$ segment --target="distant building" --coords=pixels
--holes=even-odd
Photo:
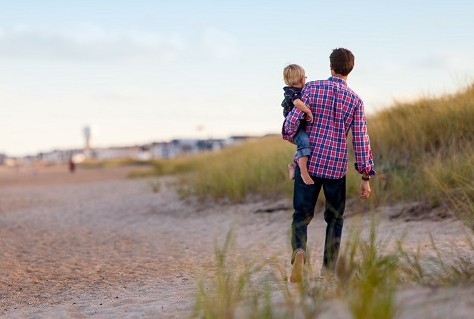
[[[200,139],[175,139],[169,142],[156,142],[150,145],[150,150],[152,158],[173,158],[178,156],[182,156],[196,154],[201,152],[210,151],[216,151],[222,149],[225,145],[225,141],[221,139],[208,139],[204,140]]]
[[[69,160],[72,151],[70,150],[54,150],[52,151],[43,153],[39,153],[36,157],[36,160],[41,161],[43,164],[48,165],[53,165],[67,163]]]
[[[168,142],[154,142],[149,144],[129,146],[98,148],[90,148],[90,127],[84,128],[84,135],[86,139],[85,149],[54,150],[47,152],[42,152],[32,156],[27,156],[20,158],[11,158],[4,154],[0,154],[0,165],[11,166],[23,166],[32,165],[39,163],[46,165],[64,164],[68,163],[71,157],[77,163],[89,158],[101,160],[118,159],[130,159],[146,161],[151,159],[168,158],[174,158],[178,156],[183,156],[196,154],[202,152],[208,152],[217,151],[231,145],[240,143],[252,137],[253,136],[231,136],[226,139],[174,139]]]
[[[100,160],[117,159],[124,158],[137,159],[141,151],[141,146],[125,146],[123,147],[97,148],[91,149],[91,157]]]

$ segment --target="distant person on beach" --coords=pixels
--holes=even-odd
[[[311,153],[309,146],[309,137],[305,130],[306,123],[311,123],[313,120],[313,114],[309,108],[301,99],[301,91],[306,81],[305,71],[302,67],[296,64],[290,64],[284,68],[283,73],[284,82],[287,86],[283,87],[284,93],[284,98],[281,104],[283,108],[283,113],[285,120],[291,110],[296,107],[299,110],[304,113],[304,121],[300,122],[296,133],[291,141],[296,144],[297,148],[294,160],[298,164],[301,177],[305,184],[315,184],[308,172],[307,166],[309,157]],[[293,163],[288,164],[289,176],[291,179],[295,179],[295,164]]]
[[[76,168],[76,164],[75,163],[72,154],[69,159],[69,163],[68,164],[70,173],[74,173]]]
[[[347,156],[347,137],[350,129],[352,133],[352,143],[355,155],[355,169],[361,174],[360,195],[361,199],[368,199],[371,192],[369,180],[371,176],[375,175],[373,158],[367,128],[363,102],[359,96],[346,85],[347,78],[354,66],[355,58],[351,51],[343,48],[333,49],[330,55],[331,76],[326,80],[311,81],[306,83],[302,90],[302,101],[307,105],[315,116],[311,123],[306,121],[306,113],[297,108],[293,108],[285,119],[283,130],[283,139],[292,141],[300,128],[300,122],[306,122],[311,152],[308,163],[308,171],[315,184],[307,185],[298,174],[300,167],[296,165],[293,200],[294,210],[291,227],[292,231],[291,238],[292,254],[291,259],[292,267],[289,282],[301,282],[303,278],[303,268],[306,261],[307,227],[312,219],[319,194],[322,187],[326,201],[325,205],[324,218],[327,223],[324,248],[323,264],[321,271],[322,275],[334,273],[338,256],[343,226],[343,216],[345,208],[346,190]]]

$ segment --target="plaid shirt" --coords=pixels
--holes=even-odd
[[[336,77],[331,77],[327,80],[311,81],[304,86],[302,93],[302,101],[311,108],[314,118],[313,123],[307,123],[306,131],[309,135],[312,154],[308,161],[308,170],[311,176],[333,179],[343,178],[347,171],[347,136],[351,128],[353,138],[352,142],[356,160],[355,167],[359,172],[364,171],[371,175],[375,175],[373,159],[367,128],[363,102],[356,93],[349,88],[344,80]],[[297,108],[293,108],[285,120],[283,138],[291,142],[303,118],[305,114]]]

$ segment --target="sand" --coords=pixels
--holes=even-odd
[[[193,310],[198,280],[205,278],[212,268],[215,242],[221,243],[230,229],[234,232],[238,253],[256,263],[274,260],[285,272],[289,272],[289,231],[292,209],[290,200],[263,201],[234,205],[219,205],[179,199],[173,177],[134,179],[127,178],[127,174],[135,168],[91,169],[79,168],[73,175],[63,166],[33,169],[0,169],[0,317],[5,318],[189,318]],[[379,241],[386,243],[387,249],[391,249],[402,235],[406,233],[404,245],[406,250],[429,249],[431,233],[441,252],[447,256],[464,254],[474,260],[467,238],[473,234],[449,214],[419,209],[420,205],[412,203],[395,205],[375,211]],[[397,295],[399,318],[470,318],[474,310],[474,287],[468,286],[439,288],[415,287],[403,289]],[[310,225],[308,245],[314,268],[320,267],[325,225],[320,212]],[[344,236],[357,227],[369,228],[369,215],[357,213],[367,208],[367,203],[355,202],[348,208]],[[319,318],[350,318],[347,312],[328,302],[327,309]],[[152,183],[160,185],[158,192],[153,192]]]

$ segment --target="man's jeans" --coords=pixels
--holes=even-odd
[[[293,251],[291,262],[293,263],[296,250],[301,249],[306,252],[307,234],[307,227],[314,216],[314,211],[319,193],[322,186],[326,201],[324,214],[324,218],[327,224],[326,231],[324,251],[323,266],[328,269],[334,270],[338,255],[340,245],[343,226],[343,216],[345,207],[346,189],[346,177],[339,179],[331,179],[312,177],[315,183],[312,185],[306,185],[303,181],[297,165],[296,167],[294,186],[293,205],[295,210],[293,214],[291,243]]]

